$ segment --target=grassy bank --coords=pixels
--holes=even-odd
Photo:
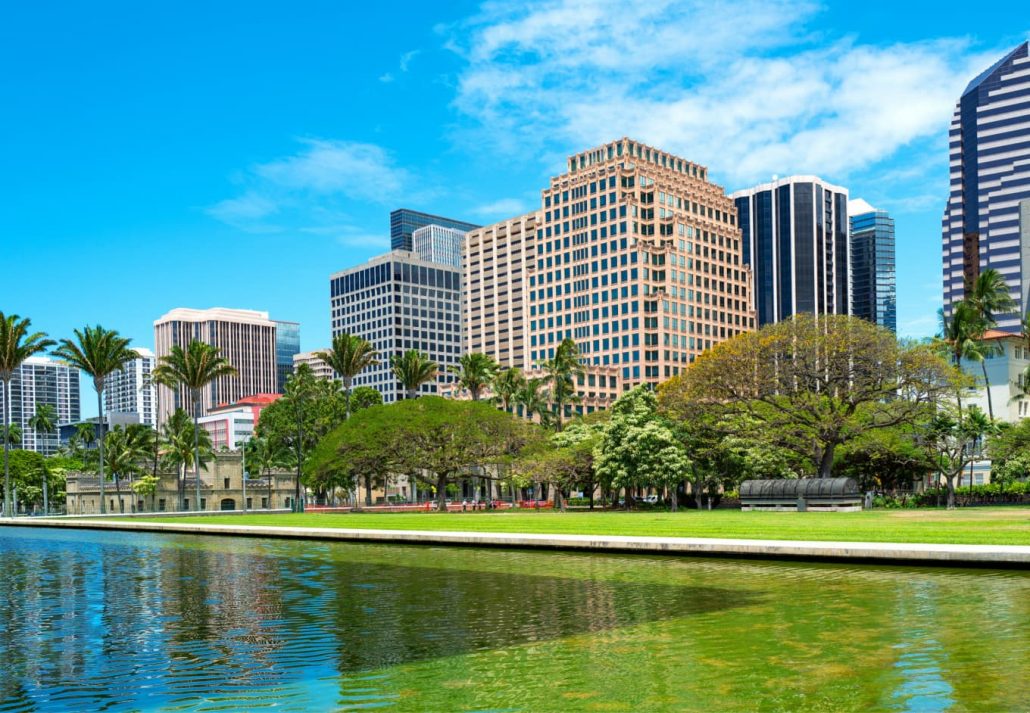
[[[264,514],[177,518],[161,517],[160,522],[218,523],[244,525],[320,527],[339,528],[472,531],[479,532],[616,535],[873,542],[1030,545],[1030,508],[995,507],[955,510],[883,510],[854,513],[803,513],[743,512],[731,510],[707,512],[573,512],[565,513],[545,512],[353,514]]]

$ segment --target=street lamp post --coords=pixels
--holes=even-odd
[[[243,512],[247,512],[247,492],[246,488],[248,479],[246,467],[246,444],[249,440],[249,438],[242,442],[241,448],[242,458],[242,508]]]

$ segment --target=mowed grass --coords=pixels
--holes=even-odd
[[[663,512],[561,512],[540,511],[451,513],[330,513],[223,515],[155,518],[156,521],[245,525],[406,530],[687,537],[916,543],[1030,545],[1030,508],[997,507],[954,510],[884,510],[849,513],[742,512],[734,510]]]

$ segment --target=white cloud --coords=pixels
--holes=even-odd
[[[546,0],[526,5],[486,4],[479,15],[451,30],[450,45],[465,61],[454,106],[477,122],[479,130],[502,149],[576,150],[628,135],[702,162],[730,189],[777,174],[816,173],[834,181],[883,160],[908,145],[945,132],[956,99],[966,81],[989,63],[991,54],[974,56],[967,41],[949,39],[885,46],[864,45],[854,40],[811,36],[806,25],[819,11],[814,3],[740,1],[735,3],[653,1],[645,4],[608,0]]]
[[[470,209],[470,213],[477,216],[500,219],[523,214],[528,211],[526,202],[520,199],[514,198],[504,198]]]
[[[415,183],[408,172],[398,166],[389,152],[376,144],[326,139],[303,139],[301,149],[294,154],[253,166],[244,173],[239,181],[244,187],[241,195],[221,201],[205,210],[209,215],[234,227],[253,232],[272,232],[290,230],[313,234],[339,234],[350,240],[361,231],[349,226],[354,208],[372,203],[387,208],[405,198],[419,195],[413,188]]]
[[[379,81],[385,83],[390,83],[394,81],[394,77],[391,73],[387,72],[379,76]]]
[[[421,50],[412,50],[401,55],[399,61],[399,68],[401,72],[408,72],[411,63],[417,55],[421,54]]]

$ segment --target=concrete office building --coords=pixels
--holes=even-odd
[[[566,173],[553,178],[542,192],[541,218],[536,228],[535,253],[527,268],[528,365],[550,359],[564,338],[574,339],[587,366],[616,369],[622,392],[642,383],[654,385],[679,373],[707,348],[754,327],[750,271],[744,263],[734,203],[719,185],[709,182],[706,168],[626,137],[569,157]],[[608,378],[599,390],[611,388]]]
[[[420,259],[429,262],[442,264],[457,268],[461,268],[461,247],[466,235],[466,231],[434,225],[429,225],[413,231],[413,250]]]
[[[404,398],[403,389],[393,374],[390,364],[390,358],[413,348],[426,354],[439,366],[437,380],[421,387],[419,393],[437,393],[438,387],[455,381],[448,369],[456,364],[461,353],[460,271],[454,267],[423,261],[412,252],[395,250],[355,267],[333,274],[330,279],[330,301],[332,334],[349,333],[368,340],[377,351],[379,363],[355,377],[353,386],[371,386],[381,393],[386,404]]]
[[[480,227],[475,224],[444,217],[407,209],[398,209],[390,212],[391,244],[391,250],[413,251],[414,247],[413,234],[417,229],[431,225],[435,225],[445,228],[450,228],[465,232]]]
[[[243,397],[258,394],[277,393],[278,383],[276,323],[268,318],[267,312],[218,308],[204,310],[177,308],[155,321],[155,352],[158,359],[170,353],[172,345],[177,345],[184,349],[195,339],[219,347],[220,353],[237,371],[236,375],[220,377],[203,389],[200,406],[200,416],[206,415],[211,408],[222,404],[238,402]],[[193,405],[188,393],[181,393],[164,386],[159,386],[160,405],[159,424],[163,424],[178,407],[193,415]]]
[[[210,433],[213,448],[217,451],[223,449],[236,450],[252,437],[259,421],[261,412],[279,398],[280,394],[258,394],[246,397],[236,403],[217,406],[210,409],[208,414],[199,419],[199,425]]]
[[[17,447],[47,455],[53,455],[60,446],[59,425],[77,422],[81,419],[79,370],[45,356],[33,356],[28,358],[14,371],[10,386],[10,417],[8,422],[18,426],[21,432],[21,442]],[[36,412],[37,405],[50,404],[56,413],[55,431],[51,433],[38,432],[29,425]],[[4,385],[0,381],[0,398],[4,397]]]
[[[462,343],[464,352],[489,354],[503,367],[529,368],[529,361],[526,312],[526,277],[528,265],[535,258],[536,230],[541,215],[535,212],[469,231],[463,245],[462,292],[463,302]]]
[[[156,362],[156,357],[151,350],[143,348],[135,348],[140,357],[127,363],[122,369],[111,374],[106,380],[104,395],[106,413],[133,414],[137,416],[136,422],[155,428],[157,423],[156,404],[156,388],[150,381]]]
[[[852,314],[896,332],[897,308],[896,299],[895,238],[894,221],[886,211],[876,210],[864,200],[849,201],[850,221]]]
[[[330,350],[326,349],[318,350],[311,352],[301,352],[293,356],[293,369],[295,374],[298,367],[302,364],[308,365],[317,379],[328,380],[333,380],[336,376],[335,372],[327,363],[317,356],[318,352]]]
[[[295,322],[275,321],[276,333],[276,393],[284,394],[286,381],[293,373],[293,356],[300,352],[300,324]]]
[[[967,288],[985,268],[995,269],[1005,278],[1018,305],[1016,313],[998,317],[998,329],[1009,332],[1019,332],[1021,318],[1030,308],[1030,43],[1024,42],[970,82],[957,103],[949,132],[951,193],[942,220],[943,293],[945,314],[950,317],[953,304],[964,299]]]
[[[850,281],[850,252],[847,189],[830,184],[814,176],[790,176],[731,194],[739,217],[737,234],[742,238],[743,260],[754,272],[754,302],[759,326],[778,322],[796,313],[829,314],[851,314]]]

